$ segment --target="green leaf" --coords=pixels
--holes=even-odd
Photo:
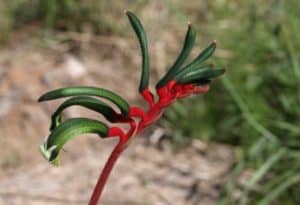
[[[158,88],[163,86],[173,79],[177,72],[185,61],[189,55],[193,47],[195,41],[196,35],[196,34],[195,30],[191,24],[189,24],[187,33],[186,34],[184,45],[178,57],[175,62],[169,70],[157,84],[156,87]]]
[[[65,88],[62,88],[58,89],[48,92],[41,96],[38,100],[39,102],[57,99],[59,98],[80,95],[86,95],[93,96],[102,97],[109,100],[117,105],[123,115],[127,116],[129,111],[129,105],[123,98],[116,94],[108,90],[102,88],[92,87],[69,87]]]
[[[254,189],[254,188],[257,184],[268,172],[271,168],[273,166],[280,161],[285,154],[286,154],[287,150],[282,148],[283,149],[279,149],[279,151],[271,156],[268,160],[264,162],[263,166],[262,166],[257,170],[255,172],[251,178],[247,181],[245,185],[246,189],[243,193],[242,196],[241,203],[239,204],[245,204],[248,198],[248,194],[250,190]]]
[[[40,150],[44,157],[53,164],[57,165],[59,161],[58,156],[60,151],[63,147],[65,143],[66,143],[73,138],[81,134],[88,133],[94,133],[99,135],[102,137],[106,137],[108,133],[108,127],[103,123],[98,121],[85,118],[74,118],[66,121],[61,124],[60,126],[53,130],[53,131],[45,142],[40,146]]]
[[[271,191],[267,194],[265,196],[262,200],[257,203],[259,205],[268,205],[272,203],[272,201],[273,201],[277,198],[285,191],[291,186],[295,184],[299,184],[300,180],[300,175],[298,174],[296,174],[287,179],[283,183],[279,184],[276,188],[275,186],[272,191]]]
[[[217,77],[225,73],[225,69],[202,69],[200,70],[196,70],[198,71],[191,72],[177,79],[176,79],[178,83],[182,84],[191,83],[195,81],[202,80],[209,80],[209,79]]]
[[[262,166],[257,170],[255,172],[248,182],[247,180],[246,187],[251,190],[258,182],[258,181],[262,179],[262,178],[276,162],[277,164],[279,160],[286,154],[286,150],[282,148],[283,149],[278,150],[278,152],[277,152],[271,156],[268,160],[264,162],[263,166]]]
[[[148,50],[147,39],[145,31],[140,21],[132,12],[128,11],[126,11],[126,13],[133,28],[138,38],[142,54],[142,69],[141,78],[140,82],[139,89],[140,92],[147,88],[149,84],[149,66],[150,68],[149,61],[149,54]]]
[[[103,115],[108,121],[113,122],[115,121],[114,117],[116,113],[110,106],[103,102],[97,99],[90,97],[82,96],[78,96],[80,97],[74,97],[67,100],[61,104],[53,114],[52,116],[52,120],[50,128],[50,130],[56,129],[55,128],[60,125],[62,112],[67,108],[71,106],[81,106],[97,112],[103,114]]]

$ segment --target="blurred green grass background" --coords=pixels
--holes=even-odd
[[[225,0],[207,1],[179,0],[164,0],[163,5],[168,9],[173,21],[177,21],[183,24],[190,19],[204,39],[210,40],[215,39],[219,42],[219,47],[213,60],[216,64],[224,65],[227,69],[226,76],[212,84],[212,88],[210,92],[200,99],[198,97],[177,103],[164,114],[161,124],[170,130],[175,147],[188,146],[190,139],[197,138],[213,142],[227,143],[238,147],[238,156],[239,160],[232,168],[231,176],[223,188],[219,204],[257,204],[262,205],[269,204],[296,205],[300,204],[300,64],[300,0],[261,0],[255,1],[247,0],[243,1]],[[66,0],[55,0],[51,1],[37,0],[28,1],[24,0],[1,0],[0,5],[0,40],[4,41],[10,38],[10,34],[23,27],[32,24],[37,25],[43,30],[68,31],[85,32],[86,27],[91,28],[94,34],[120,34],[122,29],[118,23],[119,19],[123,17],[123,9],[128,8],[139,13],[150,3],[146,0],[134,1],[106,1],[88,0],[84,1]],[[244,184],[239,181],[239,176],[248,171],[252,172],[250,177]],[[174,28],[170,27],[171,34]]]

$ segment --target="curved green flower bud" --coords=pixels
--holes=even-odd
[[[196,65],[187,67],[187,66],[183,68],[183,69],[176,73],[176,77],[175,75],[174,79],[177,80],[186,75],[189,73],[197,71],[203,69],[213,69],[213,65],[209,64],[211,65],[203,64],[205,65]]]
[[[102,88],[92,87],[86,87],[82,86],[84,87],[70,87],[62,88],[47,92],[38,99],[39,102],[57,99],[59,98],[80,95],[86,95],[93,96],[102,97],[109,100],[118,106],[118,107],[123,115],[128,116],[129,109],[129,105],[123,98],[116,94],[108,90]]]
[[[98,121],[85,118],[74,118],[68,120],[64,122],[52,132],[46,141],[40,146],[40,150],[44,157],[50,162],[55,165],[59,165],[59,160],[58,156],[60,151],[63,147],[65,143],[66,143],[73,138],[81,134],[88,133],[93,133],[97,134],[102,137],[106,137],[108,133],[108,127],[103,123]]]
[[[169,70],[157,84],[156,86],[157,88],[162,87],[168,83],[169,81],[173,79],[177,72],[183,64],[189,55],[193,47],[195,42],[196,34],[195,30],[191,24],[189,22],[188,30],[186,34],[184,45],[178,57],[172,66]]]
[[[139,89],[140,92],[147,88],[149,84],[149,71],[150,67],[149,62],[149,54],[148,50],[147,39],[145,31],[140,21],[132,12],[128,11],[126,11],[126,13],[133,28],[138,38],[142,54],[142,70],[140,82]]]
[[[205,61],[212,56],[215,51],[216,47],[216,41],[213,41],[207,48],[200,52],[200,53],[191,63],[186,66],[187,67],[193,67],[199,65]]]
[[[209,84],[211,81],[212,80],[203,79],[199,79],[201,80],[197,80],[191,81],[189,82],[198,86],[201,86]]]
[[[51,123],[50,130],[51,131],[60,125],[62,112],[67,108],[73,106],[81,106],[97,112],[102,114],[108,121],[113,122],[115,121],[114,116],[115,118],[116,113],[110,106],[103,102],[97,99],[90,97],[84,96],[80,96],[78,97],[74,97],[67,100],[61,104],[53,114]]]
[[[177,80],[178,83],[183,84],[191,83],[197,81],[205,80],[209,80],[209,79],[217,77],[225,73],[225,69],[202,69],[200,70],[196,70],[198,71],[191,72],[183,76],[178,79]]]

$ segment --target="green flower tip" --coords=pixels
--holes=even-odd
[[[56,146],[53,146],[48,149],[47,148],[47,142],[44,142],[44,143],[40,145],[40,151],[43,157],[53,165],[55,166],[59,166],[60,162],[59,157],[58,159],[58,155],[55,159],[52,159],[52,154],[53,152],[56,148]]]

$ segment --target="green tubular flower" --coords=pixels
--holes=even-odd
[[[160,118],[165,108],[170,105],[178,99],[190,96],[196,94],[207,93],[209,86],[205,84],[210,83],[211,79],[223,74],[226,69],[213,69],[213,65],[203,63],[212,56],[216,48],[216,42],[212,43],[206,48],[190,63],[185,66],[183,66],[192,49],[195,42],[196,33],[194,28],[189,24],[184,44],[179,55],[169,70],[156,85],[157,100],[149,88],[149,57],[147,39],[144,29],[140,21],[132,12],[126,11],[126,13],[137,37],[140,45],[142,56],[142,68],[139,91],[145,101],[150,104],[147,110],[135,106],[131,107],[122,97],[106,89],[95,87],[70,87],[57,89],[46,93],[39,98],[38,102],[52,100],[67,97],[71,97],[63,102],[52,115],[50,130],[50,134],[45,142],[40,146],[40,150],[44,157],[54,165],[59,165],[59,154],[64,145],[70,140],[79,135],[87,133],[98,134],[101,138],[110,137],[118,137],[119,141],[107,161],[97,183],[89,203],[91,205],[99,204],[98,202],[110,172],[123,150],[127,148],[134,136],[139,134],[144,129],[152,124]],[[128,123],[129,129],[122,129],[118,125],[109,127],[105,124],[96,120],[85,118],[74,118],[61,121],[63,111],[72,106],[79,106],[99,113],[105,117],[108,122],[115,123]],[[95,97],[99,97],[108,100],[116,105],[121,112],[116,112],[113,108]]]
[[[141,49],[142,55],[142,70],[140,83],[139,87],[139,91],[141,92],[147,88],[149,84],[149,71],[150,67],[149,62],[149,55],[148,48],[147,39],[144,28],[143,27],[140,21],[132,12],[128,11],[126,11],[126,13],[133,28],[138,38]]]
[[[198,86],[201,86],[209,84],[211,81],[212,80],[204,79],[199,79],[201,80],[197,79],[199,80],[193,80],[189,82]]]
[[[69,107],[74,106],[81,106],[97,112],[103,115],[108,121],[113,122],[115,121],[116,112],[108,105],[105,103],[97,99],[90,97],[84,96],[80,96],[78,97],[74,97],[67,100],[61,104],[53,114],[51,123],[50,130],[51,131],[60,125],[62,112]]]
[[[182,69],[178,72],[176,74],[174,78],[176,80],[177,80],[191,72],[200,71],[198,70],[207,69],[213,69],[213,65],[209,64],[210,65],[205,64],[203,65],[199,65],[187,66]]]
[[[173,65],[169,70],[157,84],[156,87],[159,88],[165,85],[171,80],[173,79],[177,72],[183,64],[189,55],[193,47],[195,42],[196,34],[195,30],[191,24],[189,24],[187,33],[186,34],[184,45],[178,57]]]
[[[75,96],[82,95],[86,95],[93,96],[102,97],[109,100],[115,104],[120,110],[121,112],[124,116],[128,116],[129,109],[129,105],[123,98],[116,94],[108,90],[102,88],[94,87],[68,87],[66,88],[62,88],[58,89],[48,92],[40,97],[38,100],[39,102],[57,99],[59,98]]]
[[[200,69],[202,70],[197,70],[193,72],[191,72],[183,76],[178,79],[177,78],[177,82],[181,84],[185,84],[199,81],[204,82],[212,78],[218,77],[219,76],[225,73],[225,69]]]
[[[59,161],[58,155],[60,151],[63,147],[65,143],[66,143],[73,138],[81,134],[88,133],[92,133],[97,134],[102,137],[106,137],[108,133],[108,127],[103,123],[98,121],[85,118],[74,118],[66,121],[61,124],[56,128],[52,132],[45,142],[40,146],[40,150],[44,157],[54,165],[58,165]]]
[[[191,63],[186,66],[187,68],[189,67],[193,67],[201,64],[205,61],[212,56],[216,48],[216,41],[213,41],[208,47],[201,52],[200,53]]]

